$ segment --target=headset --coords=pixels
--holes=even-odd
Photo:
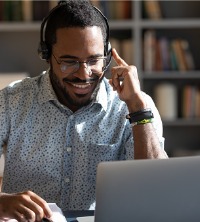
[[[64,5],[68,4],[67,3],[66,1],[59,1],[57,6],[55,6],[43,20],[41,24],[40,33],[40,41],[38,49],[38,54],[40,58],[40,59],[48,61],[51,55],[51,51],[45,41],[45,30],[49,19],[55,11]],[[98,12],[103,19],[105,23],[106,27],[106,40],[104,46],[104,56],[107,57],[106,62],[106,66],[105,70],[108,68],[111,62],[112,54],[112,49],[111,45],[109,41],[110,33],[110,31],[107,18],[104,15],[99,9],[94,6],[93,7],[95,11]]]

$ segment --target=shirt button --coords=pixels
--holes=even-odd
[[[67,183],[71,182],[70,181],[70,179],[68,178],[66,178],[63,180]]]
[[[71,152],[71,147],[66,147],[66,151],[69,152]]]

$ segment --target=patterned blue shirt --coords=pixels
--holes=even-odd
[[[33,78],[27,78],[18,83],[7,87],[0,91],[0,155],[3,151],[3,145],[8,145],[4,155],[6,156],[2,191],[7,193],[20,192],[26,190],[31,190],[39,195],[48,202],[55,202],[63,209],[88,209],[95,200],[95,189],[96,169],[98,162],[105,161],[133,159],[133,146],[132,130],[128,121],[125,117],[128,112],[126,104],[120,100],[116,92],[113,91],[109,84],[107,79],[103,80],[96,98],[92,103],[73,113],[71,110],[64,106],[58,101],[51,84],[48,71],[41,75]],[[162,136],[162,124],[157,110],[151,98],[144,93],[148,105],[153,111],[155,117],[153,123],[163,148],[164,140]]]

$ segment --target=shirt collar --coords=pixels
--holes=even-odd
[[[39,86],[40,90],[39,88],[38,100],[40,104],[41,102],[41,104],[46,102],[54,100],[58,100],[56,95],[54,91],[50,80],[49,71],[47,70],[48,71],[44,71],[41,76],[41,80]]]

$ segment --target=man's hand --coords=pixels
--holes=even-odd
[[[113,57],[117,65],[117,66],[112,68],[111,71],[111,77],[110,81],[109,81],[113,88],[113,90],[117,91],[119,95],[119,98],[125,102],[126,102],[130,112],[135,112],[144,108],[146,108],[146,104],[143,98],[140,88],[140,83],[138,78],[137,69],[135,66],[129,65],[120,57],[115,49],[112,49],[112,51]]]
[[[48,218],[52,216],[52,213],[46,201],[44,200],[36,194],[31,191],[27,191],[25,192],[10,194],[0,193],[0,218],[3,219],[7,218],[11,219],[15,219],[20,222],[25,222],[29,221],[30,222],[41,221],[43,217],[47,217]]]

